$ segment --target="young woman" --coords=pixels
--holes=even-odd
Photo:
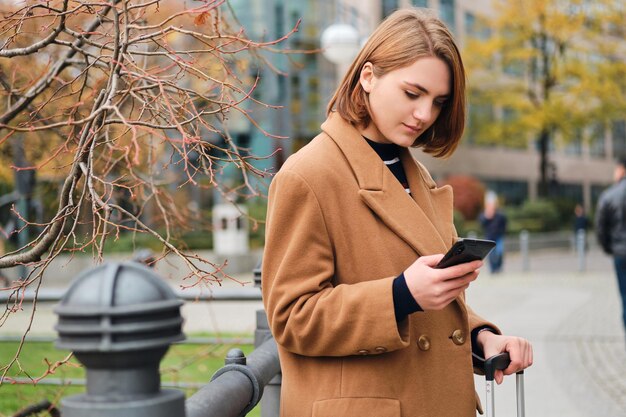
[[[475,314],[465,303],[464,290],[477,278],[481,260],[438,270],[434,267],[457,238],[452,219],[452,190],[448,187],[438,188],[424,167],[412,158],[407,148],[412,145],[441,158],[452,154],[462,136],[465,114],[465,75],[459,52],[447,28],[437,19],[416,8],[397,11],[380,25],[357,56],[330,103],[321,134],[287,160],[272,182],[269,196],[266,243],[263,264],[263,296],[270,326],[279,347],[282,370],[281,417],[400,417],[473,417],[480,405],[474,390],[472,353],[488,356],[507,350],[513,361],[503,374],[513,373],[532,364],[532,349],[525,339],[500,335],[498,328]],[[495,377],[501,383],[502,372]]]

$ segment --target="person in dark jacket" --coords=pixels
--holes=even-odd
[[[585,213],[584,207],[580,204],[576,204],[574,212],[575,213],[574,224],[574,233],[576,234],[580,231],[588,232],[587,231],[589,224],[589,220]]]
[[[496,242],[496,246],[489,255],[488,259],[491,273],[498,273],[502,270],[504,255],[504,241],[507,225],[507,218],[502,212],[498,210],[498,202],[497,195],[490,191],[485,198],[485,208],[479,219],[484,232],[485,238]]]
[[[616,273],[622,302],[622,312],[624,325],[626,329],[626,159],[621,159],[617,164],[614,171],[614,178],[615,184],[610,187],[602,193],[599,199],[595,219],[597,239],[605,253],[613,256]]]

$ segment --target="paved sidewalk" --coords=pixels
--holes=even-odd
[[[525,337],[532,341],[535,353],[535,365],[525,373],[527,417],[626,417],[626,355],[625,336],[621,325],[619,297],[611,261],[597,250],[592,250],[587,259],[586,272],[578,272],[578,260],[571,251],[550,251],[532,252],[529,271],[523,271],[523,264],[519,254],[506,255],[504,274],[491,275],[485,267],[477,281],[472,284],[467,294],[468,301],[474,310],[498,324],[507,333]],[[186,333],[203,331],[220,333],[245,332],[251,333],[255,326],[255,310],[262,308],[261,302],[241,302],[187,303],[183,310]],[[498,417],[515,416],[515,378],[509,377],[496,390],[496,409]],[[43,303],[38,306],[31,334],[54,334],[53,329],[56,320],[51,304]],[[30,310],[26,309],[14,315],[0,329],[0,334],[22,334]],[[484,379],[476,377],[477,389],[484,397]],[[252,274],[245,274],[238,277],[242,281],[251,282]],[[224,286],[235,287],[239,284],[225,282]]]
[[[509,256],[504,274],[494,276],[485,271],[467,292],[468,303],[480,314],[496,322],[505,333],[526,337],[533,342],[536,363],[525,373],[526,391],[526,415],[530,417],[597,417],[626,417],[626,353],[625,336],[622,328],[619,295],[610,259],[595,250],[588,258],[586,273],[578,272],[577,258],[570,252],[547,252],[535,254],[531,260],[531,272],[522,272],[520,257]],[[496,391],[496,408],[498,416],[515,416],[515,378],[509,377]],[[478,391],[484,396],[484,379],[476,378]]]

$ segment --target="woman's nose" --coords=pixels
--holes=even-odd
[[[432,103],[427,100],[423,100],[417,104],[413,112],[413,117],[418,120],[422,122],[427,122],[430,120],[432,109]]]

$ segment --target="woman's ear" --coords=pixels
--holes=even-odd
[[[370,62],[366,62],[363,66],[360,73],[359,81],[363,89],[366,93],[370,93],[372,89],[372,86],[375,78],[373,70],[373,66]]]

